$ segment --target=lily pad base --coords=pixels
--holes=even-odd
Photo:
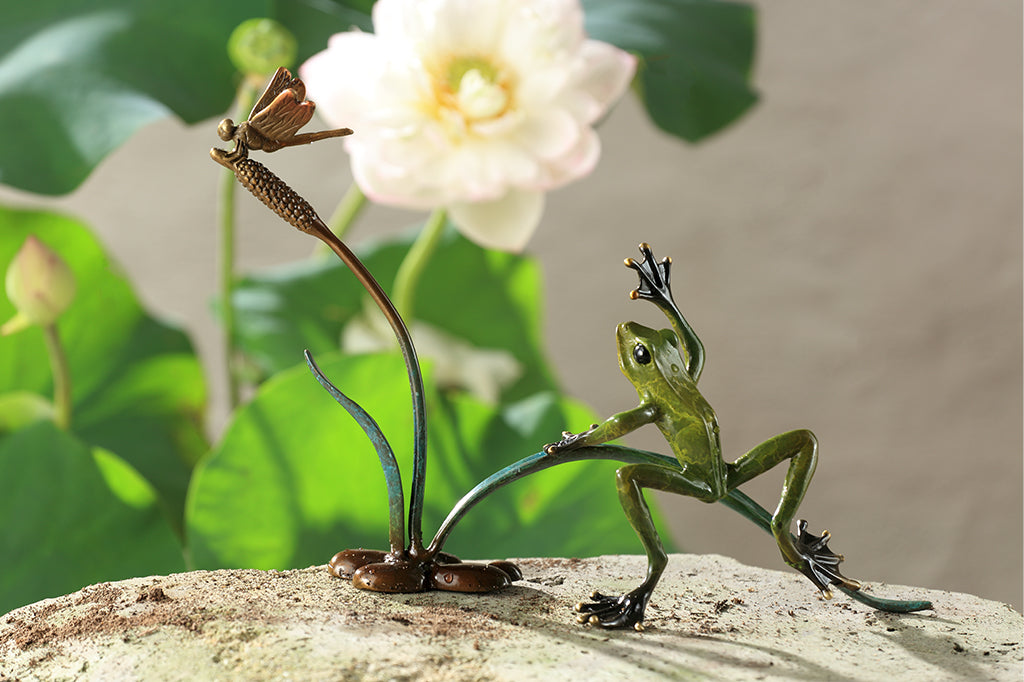
[[[335,577],[351,580],[355,588],[392,593],[414,593],[433,589],[445,591],[476,593],[491,592],[508,586],[513,582],[522,579],[522,573],[514,563],[507,561],[496,561],[485,564],[477,563],[464,563],[456,556],[441,552],[429,558],[415,558],[406,553],[398,554],[360,548],[344,550],[335,554],[328,565],[328,572]]]

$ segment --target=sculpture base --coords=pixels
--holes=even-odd
[[[485,564],[475,563],[464,563],[456,556],[442,552],[428,560],[418,560],[404,553],[399,555],[377,550],[359,549],[343,550],[334,555],[328,565],[328,572],[335,577],[351,580],[356,588],[391,593],[414,593],[433,589],[445,591],[476,593],[490,592],[507,587],[513,582],[522,579],[522,573],[516,565],[508,561],[496,561]]]

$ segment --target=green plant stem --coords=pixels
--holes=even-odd
[[[328,223],[328,227],[339,239],[343,239],[367,203],[366,197],[354,181],[337,206]]]
[[[444,209],[436,209],[429,217],[400,266],[396,275],[392,295],[394,305],[403,318],[411,321],[413,316],[416,290],[425,267],[440,241],[446,222],[446,213]]]
[[[55,323],[43,325],[43,330],[53,378],[54,394],[55,420],[56,425],[63,430],[67,431],[71,423],[71,386],[70,373],[66,355]]]
[[[219,233],[220,237],[219,260],[219,301],[224,337],[224,354],[228,392],[229,408],[233,410],[240,403],[240,386],[238,372],[236,366],[236,320],[233,302],[233,294],[235,282],[235,177],[232,171],[225,169],[222,177],[219,195]],[[236,119],[247,115],[255,100],[257,90],[248,77],[240,84],[237,100]]]
[[[233,409],[238,405],[240,398],[240,389],[235,367],[235,313],[233,305],[235,242],[235,206],[234,197],[235,177],[231,171],[225,171],[221,179],[220,196],[219,234],[220,238],[219,261],[219,288],[220,310],[224,337],[224,356],[228,389],[229,408]]]

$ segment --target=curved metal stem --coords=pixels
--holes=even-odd
[[[418,482],[411,491],[409,516],[409,539],[411,552],[415,555],[422,552],[422,538],[421,521],[423,502],[423,485],[426,457],[426,428],[423,381],[419,363],[412,340],[405,323],[381,286],[353,252],[319,219],[309,231],[331,248],[364,286],[380,309],[394,331],[406,365],[412,395],[414,442],[413,446],[414,468],[414,482]]]
[[[468,511],[492,493],[508,484],[530,475],[560,464],[586,460],[615,460],[627,463],[651,463],[678,468],[678,460],[674,457],[613,445],[601,445],[551,453],[542,451],[526,457],[502,469],[479,483],[461,499],[450,512],[435,535],[427,551],[428,556],[440,551],[454,527]]]
[[[305,349],[304,354],[307,364],[320,384],[334,397],[337,402],[347,410],[364,431],[374,446],[384,472],[388,492],[389,510],[389,528],[391,553],[397,556],[404,551],[405,536],[404,527],[404,498],[399,467],[391,447],[376,421],[358,404],[334,386],[319,369],[309,351]]]
[[[560,464],[591,459],[596,460],[616,460],[625,463],[652,463],[675,468],[679,466],[676,458],[626,447],[610,445],[601,445],[548,454],[542,451],[526,457],[497,472],[478,484],[459,501],[442,524],[427,550],[429,556],[440,551],[448,536],[461,518],[473,507],[489,495],[504,486],[529,475]],[[740,514],[771,534],[771,514],[754,500],[738,489],[732,489],[719,501]],[[877,597],[837,584],[837,588],[849,597],[875,609],[890,612],[905,613],[933,608],[931,602],[914,600],[908,601],[894,600]]]
[[[238,181],[280,217],[301,231],[311,234],[325,243],[342,261],[357,278],[376,303],[394,331],[407,368],[413,404],[414,467],[420,486],[414,484],[410,504],[410,551],[415,557],[423,552],[420,522],[423,504],[422,484],[426,453],[426,430],[423,381],[418,359],[409,333],[404,322],[392,303],[377,281],[347,245],[330,230],[308,202],[262,164],[248,157],[248,147],[239,140],[234,150],[229,152],[215,148],[209,151],[213,160],[233,171]]]

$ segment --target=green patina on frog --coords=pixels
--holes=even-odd
[[[807,532],[806,521],[797,521],[797,536],[789,531],[817,464],[817,441],[809,430],[796,430],[773,437],[731,463],[723,460],[716,414],[696,387],[704,362],[704,347],[675,304],[669,286],[671,259],[655,262],[650,246],[641,243],[642,262],[626,259],[625,264],[639,274],[640,285],[629,297],[653,301],[668,317],[673,329],[654,330],[630,321],[618,326],[617,337],[620,367],[640,395],[639,406],[615,415],[579,434],[564,432],[562,439],[488,477],[461,499],[440,528],[429,549],[437,552],[458,520],[478,502],[504,485],[552,466],[568,462],[595,459],[616,460],[627,464],[617,470],[617,487],[624,512],[640,538],[648,558],[647,576],[636,589],[617,597],[593,592],[589,601],[576,605],[579,622],[609,628],[632,627],[640,630],[648,602],[668,561],[642,493],[647,488],[691,496],[706,502],[720,501],[774,535],[785,562],[805,575],[829,599],[832,585],[855,600],[882,611],[903,613],[932,608],[930,602],[883,599],[861,591],[859,582],[844,577],[837,568],[843,557],[828,549],[829,532],[817,536]],[[778,507],[772,515],[737,487],[788,459],[790,463]],[[606,443],[650,423],[657,425],[670,445],[675,457]]]
[[[692,496],[704,502],[717,502],[738,486],[788,460],[789,466],[778,506],[769,525],[786,563],[808,577],[827,597],[831,597],[830,584],[838,584],[850,590],[860,590],[859,582],[843,577],[836,568],[842,558],[827,549],[828,532],[819,537],[807,534],[801,521],[800,536],[794,537],[789,531],[817,464],[817,440],[809,430],[796,430],[773,437],[731,463],[723,460],[717,416],[697,387],[704,363],[704,347],[673,301],[669,285],[671,259],[655,263],[649,246],[641,243],[642,263],[627,258],[626,265],[639,273],[642,285],[631,293],[631,298],[651,300],[668,316],[673,329],[655,330],[630,321],[619,325],[616,332],[620,368],[639,393],[640,405],[611,417],[581,434],[566,433],[561,440],[544,448],[550,453],[606,443],[651,422],[660,429],[678,461],[675,466],[646,462],[627,465],[617,470],[617,489],[625,514],[642,541],[649,561],[647,577],[635,590],[619,598],[595,594],[590,602],[576,606],[583,620],[610,627],[640,625],[648,600],[666,566],[667,558],[641,492],[645,488]]]

